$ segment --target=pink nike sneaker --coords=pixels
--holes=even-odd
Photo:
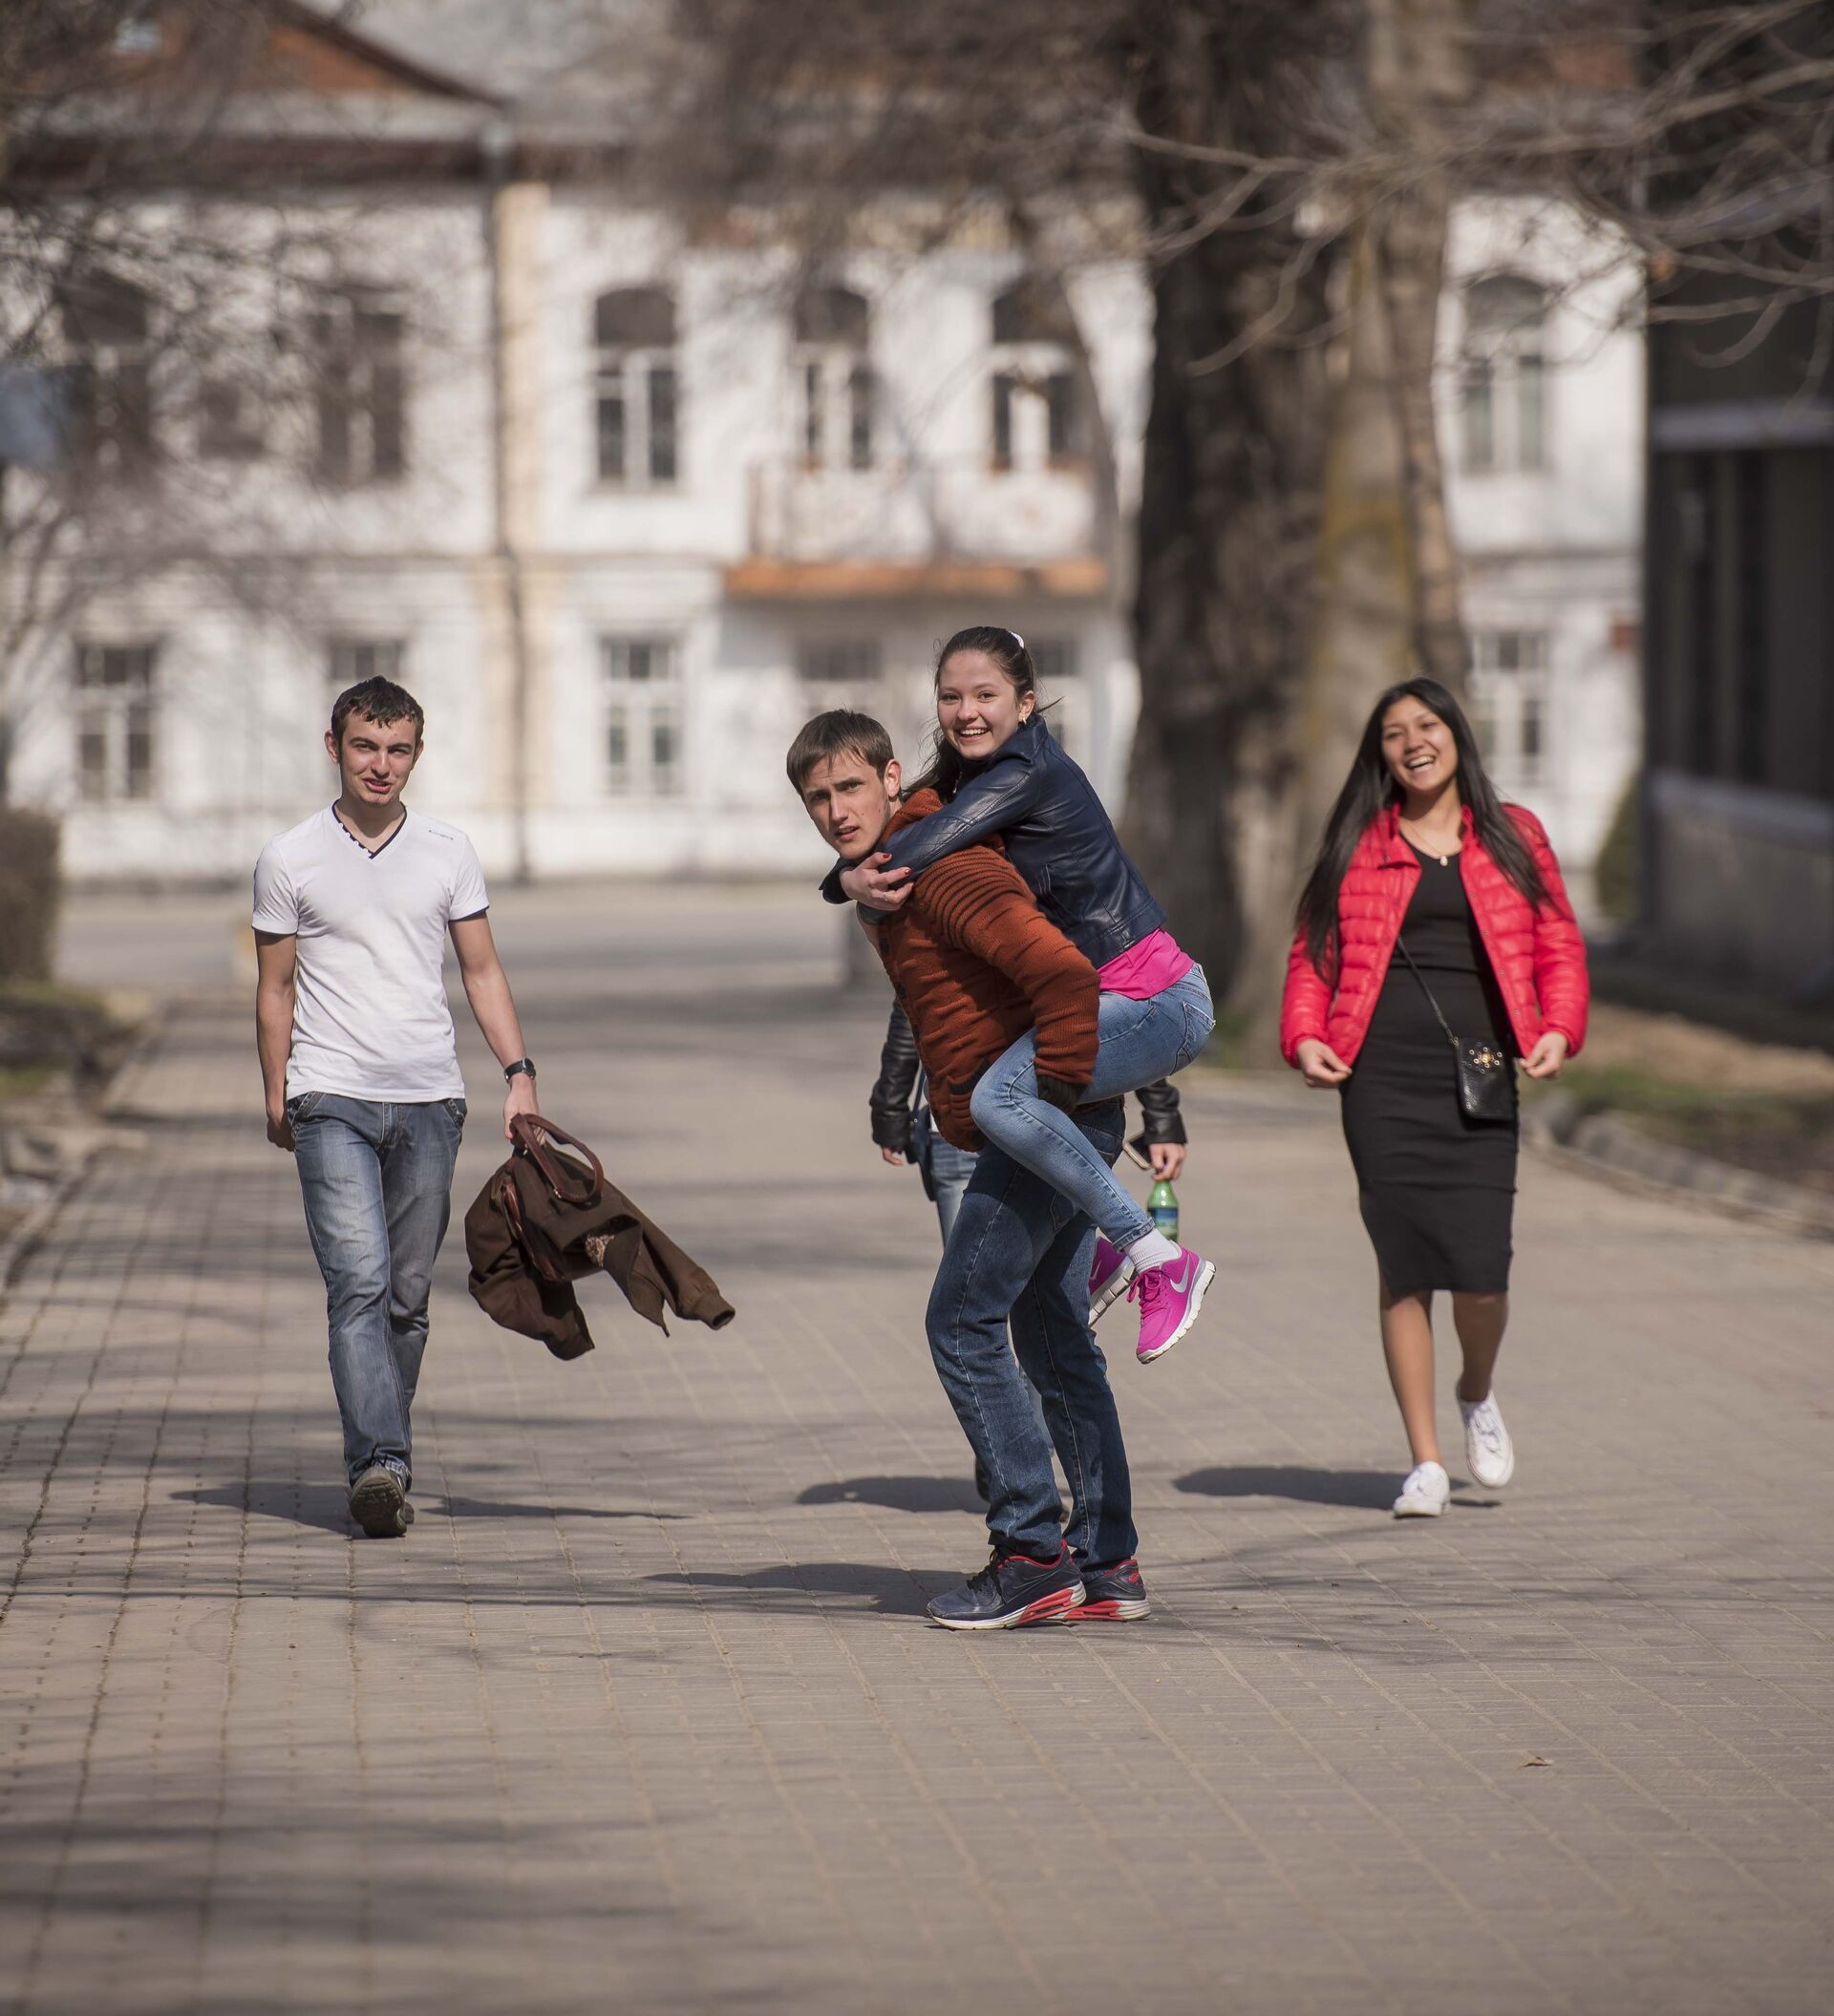
[[[1137,1355],[1141,1363],[1149,1363],[1169,1350],[1186,1333],[1197,1319],[1205,1294],[1214,1275],[1214,1265],[1187,1247],[1174,1260],[1139,1271],[1127,1291],[1128,1299],[1138,1301],[1141,1312]]]
[[[1088,1322],[1093,1326],[1123,1293],[1137,1270],[1125,1254],[1099,1234],[1095,1250],[1089,1284],[1090,1305]]]

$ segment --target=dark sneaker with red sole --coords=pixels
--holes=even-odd
[[[928,1615],[938,1623],[950,1629],[997,1629],[1063,1621],[1084,1602],[1084,1581],[1068,1548],[1063,1548],[1055,1561],[1041,1562],[1017,1554],[995,1551],[985,1567],[961,1585],[935,1598],[928,1604]]]
[[[1088,1570],[1082,1575],[1085,1602],[1076,1609],[1074,1621],[1133,1621],[1149,1615],[1150,1603],[1136,1560],[1131,1559],[1116,1566],[1102,1570]]]

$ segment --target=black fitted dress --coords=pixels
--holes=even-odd
[[[1386,1283],[1397,1296],[1439,1289],[1498,1294],[1508,1288],[1518,1142],[1512,1081],[1511,1117],[1504,1121],[1471,1121],[1460,1108],[1453,1052],[1420,984],[1397,949],[1393,957],[1366,1037],[1341,1093],[1345,1135],[1358,1180],[1361,1212]],[[1416,848],[1422,874],[1403,920],[1402,939],[1459,1038],[1487,1036],[1509,1056],[1518,1053],[1503,1004],[1465,894],[1458,855],[1445,864]]]

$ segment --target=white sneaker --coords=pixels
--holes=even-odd
[[[1474,1480],[1487,1489],[1500,1489],[1510,1481],[1515,1466],[1513,1445],[1493,1394],[1477,1403],[1459,1402],[1464,1429],[1467,1466]]]
[[[1405,1479],[1400,1494],[1394,1502],[1393,1511],[1397,1517],[1428,1517],[1441,1516],[1450,1500],[1450,1478],[1444,1468],[1437,1462],[1426,1462],[1416,1467]]]

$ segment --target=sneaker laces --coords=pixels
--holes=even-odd
[[[1475,1431],[1476,1437],[1486,1451],[1501,1456],[1504,1446],[1503,1431],[1500,1412],[1487,1398],[1484,1402],[1477,1403],[1465,1424],[1468,1431]]]
[[[1007,1562],[1019,1562],[1034,1568],[1045,1568],[1055,1566],[1056,1562],[1043,1562],[1014,1547],[1002,1547],[995,1544],[991,1551],[988,1562],[969,1580],[971,1587],[996,1582],[998,1572]]]
[[[1160,1266],[1139,1268],[1126,1290],[1126,1299],[1131,1302],[1139,1302],[1143,1316],[1153,1306],[1164,1292],[1164,1284]]]

